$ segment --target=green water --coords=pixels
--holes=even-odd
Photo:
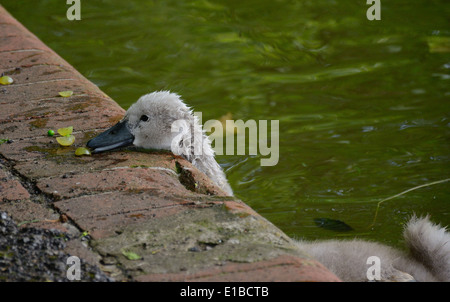
[[[260,167],[260,156],[221,156],[217,159],[223,166],[236,195],[291,236],[315,239],[356,236],[399,245],[401,226],[413,212],[420,214],[430,213],[435,221],[450,225],[450,182],[417,189],[381,204],[375,225],[370,227],[378,201],[414,187],[450,177],[450,109],[450,3],[446,0],[382,1],[381,21],[368,21],[366,17],[367,1],[311,1],[139,1],[135,0],[81,1],[81,21],[67,21],[65,1],[15,1],[0,1],[21,22],[126,109],[141,95],[156,90],[169,89],[182,95],[185,101],[203,114],[203,121],[219,118],[229,112],[234,120],[280,120],[280,156],[278,165],[271,167]],[[351,226],[354,231],[340,231],[321,228],[314,223],[315,218],[337,219]]]

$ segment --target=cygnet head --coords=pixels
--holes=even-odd
[[[212,180],[229,195],[233,195],[232,190],[227,181],[224,172],[215,159],[210,140],[205,134],[197,117],[193,115],[191,110],[183,102],[178,95],[167,91],[155,92],[143,96],[128,109],[123,119],[115,125],[88,142],[87,146],[92,149],[92,153],[97,153],[131,145],[148,149],[160,149],[169,150],[176,154],[184,157]]]
[[[186,121],[185,128],[191,127],[188,124],[194,122],[194,117],[189,109],[183,102],[177,94],[165,91],[151,93],[143,96],[128,109],[123,119],[118,123],[98,136],[89,141],[87,145],[95,153],[111,150],[130,145],[147,149],[158,149],[171,150],[171,143],[178,133],[172,131],[172,125],[176,120]],[[188,132],[188,129],[183,130]]]

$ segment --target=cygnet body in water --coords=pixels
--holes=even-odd
[[[431,222],[428,217],[418,218],[414,215],[406,225],[403,235],[408,251],[404,252],[382,244],[359,239],[347,240],[303,241],[297,241],[298,247],[319,261],[343,281],[391,281],[395,282],[406,281],[441,281],[450,282],[450,235],[445,228]],[[374,257],[378,257],[378,277],[371,267],[376,263],[371,261]]]

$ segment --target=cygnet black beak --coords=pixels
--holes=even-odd
[[[134,138],[127,125],[127,121],[123,120],[118,123],[109,129],[92,139],[88,141],[86,145],[90,148],[92,153],[98,153],[123,147],[128,146],[133,144]]]

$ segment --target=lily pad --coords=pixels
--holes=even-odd
[[[62,97],[69,97],[73,95],[73,91],[62,91],[58,93],[60,94],[59,95]]]
[[[13,83],[14,81],[11,77],[7,76],[3,76],[1,77],[0,78],[0,84],[5,85],[9,85]]]
[[[326,218],[314,218],[314,222],[315,222],[317,226],[326,229],[336,231],[349,231],[353,230],[353,228],[345,223],[345,222],[338,220]]]

